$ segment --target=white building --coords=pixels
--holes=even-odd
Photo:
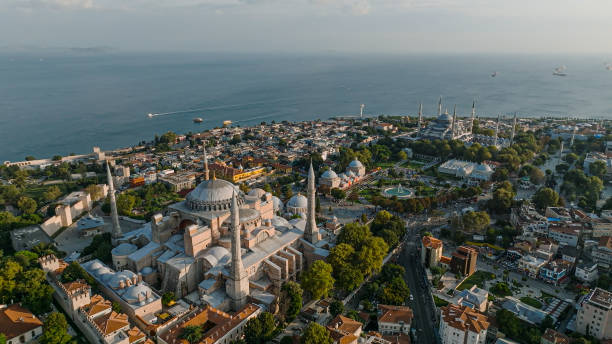
[[[449,174],[459,178],[461,178],[473,184],[477,184],[484,181],[489,181],[494,171],[488,164],[479,164],[471,162],[453,159],[452,159],[445,162],[438,167],[439,173]]]
[[[612,339],[612,293],[599,288],[594,288],[583,300],[578,311],[576,321],[576,331],[583,334],[592,336],[600,340],[607,339]]]
[[[587,264],[580,264],[576,266],[575,273],[575,277],[582,281],[587,282],[594,282],[598,277],[598,263],[589,263]]]
[[[441,314],[440,319],[439,336],[440,334],[442,344],[484,344],[490,323],[487,317],[477,311],[465,306],[459,306],[452,304],[440,308]]]
[[[36,316],[26,309],[17,304],[13,304],[9,306],[0,305],[0,333],[5,335],[7,344],[17,344],[34,342],[43,332],[43,324]]]
[[[395,306],[378,304],[378,316],[377,320],[378,324],[379,332],[384,335],[409,334],[413,317],[413,313],[412,309],[406,306]]]

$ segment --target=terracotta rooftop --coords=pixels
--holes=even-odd
[[[445,265],[450,265],[451,261],[451,258],[446,256],[441,256],[440,259],[440,263],[447,264]]]
[[[441,248],[443,244],[441,240],[438,239],[431,236],[423,236],[422,239],[422,243],[424,247],[432,248],[437,249],[437,248]]]
[[[81,280],[76,280],[76,281],[64,283],[62,284],[64,288],[68,293],[69,294],[71,294],[77,291],[90,288],[90,287],[85,281]]]
[[[0,310],[0,333],[4,334],[7,339],[11,339],[33,330],[43,325],[43,323],[33,314],[28,310],[16,304],[14,304]]]
[[[395,335],[383,335],[382,338],[387,341],[393,344],[409,344],[411,343],[410,336],[402,333],[403,334]]]
[[[359,330],[362,326],[362,323],[341,315],[338,315],[328,323],[327,327],[331,330],[339,330],[340,332],[353,334]]]
[[[379,312],[378,321],[379,322],[396,323],[403,322],[406,324],[411,324],[413,317],[413,312],[411,308],[406,306],[401,306],[385,305],[379,304],[378,307]]]
[[[95,325],[101,332],[105,336],[110,334],[129,325],[128,318],[127,314],[120,314],[113,311],[94,319],[93,321]]]
[[[490,323],[486,316],[466,306],[459,306],[452,304],[440,308],[443,320],[450,326],[461,331],[469,331],[478,333],[483,330],[488,328]]]
[[[612,236],[604,236],[600,238],[599,242],[599,246],[602,247],[607,247],[607,248],[612,250]]]
[[[91,297],[91,302],[87,305],[82,307],[82,311],[89,316],[93,316],[111,308],[112,308],[111,302],[105,299],[101,296],[96,294]]]
[[[542,334],[542,339],[555,344],[568,344],[571,342],[570,341],[569,337],[550,328],[547,328],[543,335]]]
[[[160,336],[167,343],[179,343],[188,344],[187,340],[179,339],[184,327],[191,326],[201,326],[206,324],[208,328],[203,338],[199,343],[206,344],[210,344],[214,343],[244,320],[260,309],[257,305],[251,304],[247,304],[244,308],[233,315],[224,312],[209,306],[197,309],[184,317],[178,324]]]
[[[144,338],[146,336],[145,335],[141,330],[136,327],[132,327],[127,333],[129,339],[129,343],[133,343],[138,341]]]

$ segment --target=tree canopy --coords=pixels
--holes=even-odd
[[[309,269],[302,274],[302,285],[304,289],[310,293],[313,299],[319,299],[327,296],[329,292],[333,287],[335,281],[332,275],[333,269],[331,265],[321,260],[316,260]]]
[[[39,340],[43,344],[65,344],[71,342],[72,337],[68,334],[67,330],[68,326],[67,322],[63,314],[58,312],[52,312],[47,318],[43,324],[43,333]]]
[[[301,337],[300,342],[303,344],[332,344],[333,340],[330,335],[329,331],[324,327],[315,322],[311,322],[305,329]]]

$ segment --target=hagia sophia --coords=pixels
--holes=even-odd
[[[326,230],[317,228],[315,216],[315,177],[312,164],[309,169],[307,196],[297,194],[287,202],[287,211],[301,214],[299,218],[288,220],[278,215],[283,212],[283,204],[279,199],[261,189],[254,189],[246,194],[229,181],[209,177],[208,162],[204,158],[204,180],[186,196],[185,200],[169,206],[164,214],[157,214],[142,228],[123,234],[117,222],[113,221],[113,240],[116,245],[111,253],[116,273],[98,264],[84,267],[96,277],[98,272],[114,275],[102,277],[112,282],[115,289],[126,288],[133,284],[157,286],[160,292],[173,292],[178,299],[197,292],[200,303],[225,311],[238,310],[250,302],[273,307],[280,287],[284,281],[295,279],[296,274],[314,261],[326,257],[331,247]],[[144,296],[143,302],[148,301],[146,296],[155,295],[140,287]],[[115,207],[111,207],[112,216],[117,217]]]

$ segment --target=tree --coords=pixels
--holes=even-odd
[[[396,160],[401,161],[407,160],[408,158],[408,156],[406,152],[402,150],[401,150],[396,153]]]
[[[90,196],[92,200],[97,200],[103,197],[103,190],[101,186],[94,184],[89,184],[85,189],[85,190]]]
[[[345,243],[351,246],[356,250],[360,250],[361,247],[365,240],[371,236],[370,230],[367,225],[362,225],[358,223],[350,223],[345,225],[338,236],[337,241],[339,243]]]
[[[24,213],[27,214],[32,214],[36,211],[37,207],[37,205],[36,201],[31,198],[24,196],[23,196],[18,200],[17,204],[18,208]]]
[[[287,281],[289,282],[285,282],[281,288],[281,296],[280,310],[282,315],[284,313],[285,321],[290,322],[294,320],[301,310],[302,307],[303,291],[300,285],[296,282],[292,281]]]
[[[463,229],[473,232],[480,232],[490,225],[490,218],[487,212],[483,211],[476,212],[474,211],[469,211],[462,216]]]
[[[498,296],[503,297],[512,295],[512,292],[507,284],[503,282],[499,282],[491,288],[491,292]]]
[[[331,249],[329,254],[327,258],[327,262],[332,266],[335,277],[343,269],[347,266],[351,264],[355,252],[354,248],[350,245],[345,243],[341,243]]]
[[[134,195],[127,193],[123,193],[118,195],[116,199],[117,209],[119,213],[123,215],[128,216],[132,214],[132,211],[136,203],[136,198]]]
[[[493,193],[493,197],[488,203],[488,208],[492,211],[498,213],[503,213],[508,212],[511,208],[513,199],[516,194],[511,183],[508,181],[504,181],[497,187]]]
[[[591,175],[599,177],[601,180],[606,175],[607,169],[605,162],[601,161],[600,159],[589,164],[589,171]]]
[[[342,268],[337,274],[336,280],[336,284],[338,288],[344,290],[345,292],[349,292],[360,286],[364,279],[364,274],[358,269],[353,266],[348,265]]]
[[[4,334],[0,333],[0,344],[6,344],[6,336]]]
[[[579,156],[574,153],[570,153],[566,155],[564,155],[566,156],[562,159],[570,165],[572,164],[579,159]]]
[[[310,293],[313,299],[319,299],[327,296],[329,292],[333,287],[335,281],[332,275],[333,269],[330,265],[321,260],[316,260],[309,269],[302,274],[302,285],[304,289]]]
[[[560,199],[558,194],[554,190],[550,188],[545,187],[541,188],[533,195],[532,200],[536,207],[540,209],[546,209],[544,208],[560,205]]]
[[[246,344],[262,344],[268,342],[272,337],[276,328],[276,323],[274,317],[271,313],[267,312],[262,312],[255,318],[250,319],[245,326],[244,332],[245,340]]]
[[[39,340],[43,344],[62,344],[69,343],[72,338],[67,331],[67,322],[63,314],[58,312],[52,312],[45,321],[43,325],[43,333]]]
[[[337,300],[334,300],[330,305],[330,314],[334,317],[344,312],[344,305],[341,301]]]
[[[48,202],[52,201],[56,199],[62,195],[61,190],[56,186],[52,186],[44,192],[43,195],[44,200]]]
[[[113,301],[112,304],[112,310],[117,313],[121,313],[122,311],[121,306],[119,302]]]
[[[91,285],[95,285],[95,281],[92,276],[83,269],[79,263],[75,262],[71,262],[63,271],[61,277],[62,282],[70,282],[82,279],[86,282]]]
[[[315,322],[311,322],[304,331],[300,341],[303,344],[332,344],[333,340],[330,335],[329,331],[324,327]]]
[[[395,277],[388,283],[384,285],[380,292],[379,298],[381,303],[391,305],[403,305],[405,301],[410,295],[410,291],[403,278],[401,277]]]
[[[376,237],[370,237],[365,240],[360,251],[357,253],[356,262],[362,272],[367,275],[373,272],[379,271],[382,265],[382,262],[388,250],[388,246],[382,238]]]
[[[545,180],[546,176],[542,170],[536,167],[534,167],[529,174],[530,178],[530,180],[533,184],[538,185],[542,184]]]
[[[338,200],[343,199],[346,197],[346,194],[344,190],[337,188],[332,188],[330,192],[330,193],[334,199]]]
[[[181,333],[180,338],[185,340],[192,344],[199,343],[203,337],[204,333],[204,332],[201,326],[194,325],[190,325],[183,328]]]
[[[405,273],[405,269],[401,266],[396,264],[390,263],[384,265],[379,276],[379,279],[384,282],[389,282],[398,277],[403,277]]]
[[[544,331],[549,328],[553,328],[555,322],[554,322],[553,318],[548,315],[544,318],[544,319],[540,325],[540,329],[543,331]]]
[[[172,292],[167,292],[162,295],[162,304],[165,306],[167,306],[171,304],[176,298],[174,293]]]

